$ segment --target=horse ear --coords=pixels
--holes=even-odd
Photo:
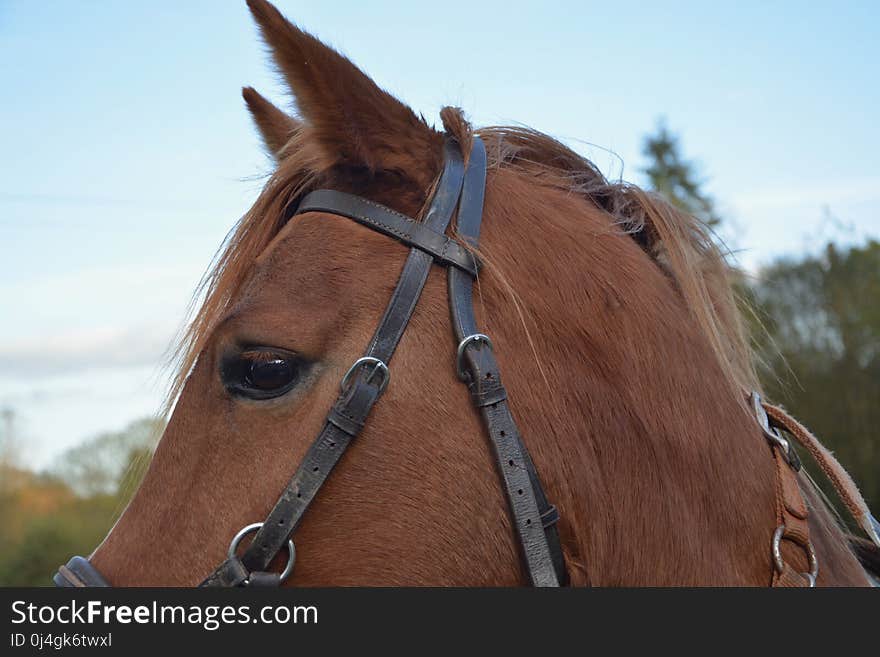
[[[408,107],[383,90],[346,58],[311,35],[301,30],[287,20],[275,7],[265,0],[248,0],[248,5],[277,64],[292,89],[301,118],[306,122],[323,150],[334,162],[366,168],[373,171],[392,170],[413,175],[420,167],[413,166],[442,150],[442,136],[431,128]]]
[[[300,122],[287,114],[273,104],[251,87],[244,87],[242,91],[242,95],[269,153],[279,162],[283,156],[283,149],[294,132],[300,128]]]

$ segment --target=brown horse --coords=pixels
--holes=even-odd
[[[636,186],[608,183],[591,163],[546,135],[516,127],[479,129],[489,159],[476,302],[479,325],[493,340],[516,418],[548,494],[559,509],[562,549],[573,585],[770,585],[776,578],[771,543],[779,522],[779,462],[741,391],[757,388],[724,257],[697,221]],[[256,203],[241,221],[206,282],[206,297],[180,347],[181,367],[172,393],[173,413],[139,492],[90,560],[113,585],[196,585],[214,569],[238,528],[264,518],[325,420],[343,373],[364,351],[409,252],[402,244],[333,214],[313,211],[291,218],[287,208],[312,189],[324,187],[356,194],[418,218],[443,167],[444,135],[376,85],[347,59],[290,23],[265,0],[250,0],[249,6],[296,98],[299,119],[287,115],[248,87],[243,96],[278,166]],[[362,431],[296,530],[297,566],[289,582],[295,585],[518,585],[525,581],[505,501],[479,418],[457,378],[443,268],[435,266],[391,367],[393,380]],[[798,480],[809,507],[809,533],[820,565],[818,585],[863,585],[869,581],[839,528],[803,477]],[[458,109],[446,108],[441,114],[446,131],[467,149],[474,136]],[[810,570],[805,552],[783,540],[783,557],[797,573]],[[240,394],[247,385],[267,394]]]

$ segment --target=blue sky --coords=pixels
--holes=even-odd
[[[285,90],[271,70],[243,1],[43,2],[0,0],[0,304],[0,406],[14,408],[24,456],[31,464],[46,465],[64,447],[155,410],[165,380],[158,368],[164,348],[182,320],[190,293],[228,230],[255,198],[268,167],[238,92],[247,83],[283,104]],[[878,3],[645,3],[315,2],[280,1],[283,13],[347,54],[375,80],[430,118],[445,104],[462,105],[476,125],[518,122],[549,132],[591,157],[610,176],[641,182],[640,142],[661,116],[680,135],[686,155],[698,162],[729,224],[725,234],[738,250],[740,263],[752,270],[780,255],[815,250],[828,238],[852,243],[880,235],[880,172]],[[838,217],[834,225],[822,219],[825,205]]]

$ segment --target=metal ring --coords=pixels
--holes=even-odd
[[[779,573],[783,572],[785,566],[781,551],[781,542],[786,528],[785,524],[781,524],[776,529],[773,536],[772,547],[772,554],[775,568]],[[810,589],[815,587],[819,569],[818,559],[811,545],[808,542],[806,546],[801,546],[807,554],[809,559],[810,569],[809,573],[800,573],[808,580]]]
[[[480,333],[476,333],[465,337],[459,344],[457,350],[456,364],[457,374],[460,380],[465,381],[468,375],[464,372],[463,365],[464,352],[468,345],[472,342],[484,341],[488,345],[490,349],[493,348],[491,340],[487,335]]]
[[[376,365],[367,378],[368,383],[372,379],[376,372],[381,371],[383,376],[379,391],[380,395],[385,390],[390,379],[390,371],[386,364],[381,360],[375,357],[365,356],[356,360],[343,377],[340,386],[341,392],[347,390],[352,376],[360,367],[367,364],[371,364]]]
[[[258,530],[263,526],[264,522],[258,522],[246,526],[239,531],[233,538],[230,544],[227,554],[228,559],[234,557],[241,539],[249,533]],[[292,539],[288,539],[287,547],[289,556],[286,566],[279,577],[282,582],[287,579],[292,572],[294,566],[296,555],[295,545]]]

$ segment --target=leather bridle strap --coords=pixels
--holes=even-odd
[[[327,212],[346,217],[381,233],[392,237],[407,245],[417,248],[431,255],[438,263],[455,266],[475,277],[477,272],[476,262],[470,252],[452,239],[441,232],[437,232],[426,223],[419,223],[400,213],[367,199],[343,192],[333,190],[321,189],[307,194],[300,203],[297,214],[313,211]]]
[[[325,425],[249,546],[242,556],[231,555],[203,582],[201,586],[235,586],[245,584],[279,585],[279,575],[267,572],[271,562],[287,543],[313,499],[345,451],[363,427],[368,415],[384,389],[389,372],[379,373],[377,367],[360,367],[341,394],[328,415]],[[417,303],[435,257],[433,253],[414,245],[407,259],[395,290],[364,357],[388,365]],[[460,146],[448,138],[445,147],[444,170],[423,224],[425,228],[442,235],[450,221],[460,194],[464,172]],[[333,196],[324,195],[321,210],[348,216],[349,200],[340,194],[334,198],[340,202],[340,209],[336,208]],[[387,219],[387,209],[377,206],[359,208],[376,214],[376,221]],[[295,215],[314,210],[314,204],[299,207]]]
[[[490,341],[477,329],[472,296],[473,278],[460,269],[451,266],[448,270],[448,285],[452,322],[459,347],[457,369],[470,390],[473,403],[480,411],[489,435],[530,579],[534,586],[557,586],[568,582],[556,524],[558,517],[555,507],[548,502],[529,454],[523,443],[507,402],[507,392],[502,384],[498,365]],[[486,171],[486,151],[480,139],[475,137],[459,206],[456,230],[472,249],[477,249],[482,216]]]

